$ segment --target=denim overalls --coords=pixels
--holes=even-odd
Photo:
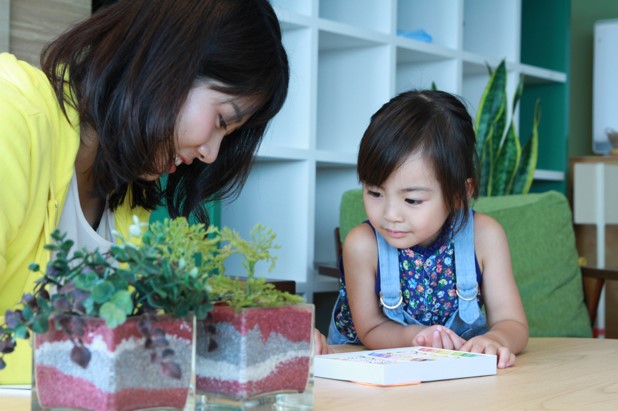
[[[448,319],[445,325],[464,339],[469,339],[477,335],[483,334],[488,330],[485,315],[481,310],[477,301],[478,285],[476,275],[476,266],[474,248],[474,237],[473,214],[471,210],[466,224],[457,233],[454,238],[454,247],[458,303],[458,309]],[[403,309],[401,288],[398,250],[394,247],[390,246],[379,233],[375,231],[378,247],[378,258],[380,277],[380,302],[384,315],[390,319],[404,325],[416,324],[421,325],[418,321],[413,318]],[[361,343],[358,339],[352,340],[340,333],[335,324],[334,317],[339,305],[336,302],[331,318],[327,340],[328,344],[357,344]]]

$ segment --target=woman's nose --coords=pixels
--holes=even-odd
[[[217,158],[220,147],[221,142],[224,135],[223,134],[211,137],[208,142],[199,146],[197,150],[198,152],[198,159],[203,162],[209,164],[213,163]]]

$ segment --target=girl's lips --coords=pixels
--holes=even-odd
[[[395,238],[401,238],[405,236],[406,234],[406,232],[400,231],[395,230],[385,229],[385,231],[390,237]]]

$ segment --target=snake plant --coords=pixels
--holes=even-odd
[[[511,194],[523,194],[529,192],[537,162],[538,152],[538,126],[540,119],[540,104],[538,98],[535,107],[534,119],[530,138],[522,148],[513,118],[523,91],[523,75],[521,76],[512,101],[510,123],[507,128],[508,109],[506,88],[507,82],[507,73],[505,61],[503,59],[493,72],[489,66],[490,79],[484,90],[477,112],[474,126],[477,139],[477,152],[480,162],[480,169],[479,196],[495,196]]]

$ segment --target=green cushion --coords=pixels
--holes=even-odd
[[[592,330],[583,297],[582,277],[578,262],[578,254],[576,248],[570,207],[565,196],[555,191],[544,192],[546,193],[479,198],[474,205],[474,209],[493,217],[501,223],[508,238],[511,254],[513,269],[529,324],[531,337],[592,337]]]
[[[564,194],[553,191],[547,193],[478,198],[473,208],[493,217],[501,223],[506,233],[510,246],[513,269],[529,323],[530,335],[534,337],[592,337],[592,330],[583,298],[582,280],[575,243],[570,207]],[[342,242],[350,229],[367,218],[362,202],[362,190],[354,189],[343,193],[340,210],[340,235]]]
[[[342,243],[350,230],[355,226],[367,219],[367,216],[364,208],[363,197],[363,193],[362,189],[352,189],[343,193],[341,200],[340,207],[339,227],[340,238]]]

